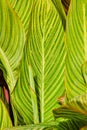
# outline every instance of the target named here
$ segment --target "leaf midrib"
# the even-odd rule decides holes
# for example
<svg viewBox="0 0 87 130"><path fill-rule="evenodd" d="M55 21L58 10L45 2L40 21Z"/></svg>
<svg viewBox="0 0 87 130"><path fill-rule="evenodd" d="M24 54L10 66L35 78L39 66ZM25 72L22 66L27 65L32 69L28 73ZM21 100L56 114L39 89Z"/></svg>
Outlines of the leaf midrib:
<svg viewBox="0 0 87 130"><path fill-rule="evenodd" d="M45 16L47 15L45 13L46 13L44 9L44 23L43 23L43 33L42 33L42 86L41 86L41 122L44 122L44 73L45 73L45 54L44 54L44 42L45 42L45 27L47 27L45 26L46 25L46 17ZM45 4L45 3L44 3ZM45 5L44 6L45 6Z"/></svg>
<svg viewBox="0 0 87 130"><path fill-rule="evenodd" d="M45 121L44 120L44 73L45 67L45 63L44 54L45 56L44 51L44 43L45 39L44 41L45 37L44 39L45 35L45 30L44 32L45 28L45 24L44 26L42 40L42 81L41 94L42 95L41 100L41 122Z"/></svg>

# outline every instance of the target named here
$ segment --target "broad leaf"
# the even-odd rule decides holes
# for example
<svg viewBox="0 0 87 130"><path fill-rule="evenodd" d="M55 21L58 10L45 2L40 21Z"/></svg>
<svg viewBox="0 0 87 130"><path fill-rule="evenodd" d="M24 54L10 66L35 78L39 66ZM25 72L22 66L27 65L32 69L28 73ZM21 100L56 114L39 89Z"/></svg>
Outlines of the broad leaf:
<svg viewBox="0 0 87 130"><path fill-rule="evenodd" d="M58 97L58 101L62 106L75 111L78 112L83 113L87 115L87 93L82 94L84 95L77 96L69 100L68 100L66 96L63 97L63 96L59 98Z"/></svg>
<svg viewBox="0 0 87 130"><path fill-rule="evenodd" d="M73 130L77 130L81 128L87 124L87 115L79 113L80 112L74 112L76 111L72 110L65 108L60 108L53 110L53 111L55 119L62 117L61 118L69 119L72 123L73 124L71 128L70 130L72 129ZM75 123L73 123L73 122L74 122Z"/></svg>
<svg viewBox="0 0 87 130"><path fill-rule="evenodd" d="M42 123L35 125L34 125L20 126L11 128L3 129L6 130L78 130L79 128L78 124L75 124L75 122L67 119L60 118L58 119L57 120L57 121L50 122L46 123Z"/></svg>
<svg viewBox="0 0 87 130"><path fill-rule="evenodd" d="M79 112L83 113L87 115L87 93L84 94L80 96L78 96L68 101L65 101L67 102L63 105L65 106L78 112Z"/></svg>
<svg viewBox="0 0 87 130"><path fill-rule="evenodd" d="M59 122L55 122L57 121L53 122L45 123L36 124L38 125L33 125L21 126L10 128L4 129L7 130L57 130L57 128L59 124Z"/></svg>
<svg viewBox="0 0 87 130"><path fill-rule="evenodd" d="M18 118L21 118L18 120L22 119L23 125L24 123L26 124L30 124L34 123L33 107L32 106L31 93L30 89L31 89L30 85L29 81L30 83L29 74L29 67L27 63L26 53L29 53L25 50L27 49L25 47L24 54L21 65L20 70L20 76L16 86L11 96L12 103L14 106L14 107L18 114ZM19 124L21 123L19 120ZM22 117L19 117L20 116Z"/></svg>
<svg viewBox="0 0 87 130"><path fill-rule="evenodd" d="M5 128L10 127L8 128L12 127L12 123L8 112L5 107L1 99L0 101L0 130L3 130Z"/></svg>
<svg viewBox="0 0 87 130"><path fill-rule="evenodd" d="M25 46L24 55L21 65L21 71L19 80L17 85L12 95L12 99L14 106L22 116L26 124L32 123L36 123L34 121L35 116L33 115L35 114L33 110L32 103L33 95L31 95L31 87L29 81L30 81L29 76L29 65L33 66L32 67L34 77L36 86L35 84L34 98L36 98L38 102L39 122L46 122L50 121L54 119L52 112L52 109L58 106L57 103L57 97L63 95L65 90L64 87L64 79L65 59L65 55L64 34L64 30L61 18L53 3L49 0L41 1L43 0L37 0L35 7L31 15L31 19L29 28L29 32L28 41ZM36 107L34 110L36 111Z"/></svg>
<svg viewBox="0 0 87 130"><path fill-rule="evenodd" d="M27 36L29 25L31 11L33 10L35 4L35 0L7 0L10 1L11 5L11 6L17 14L19 17L22 23L25 30Z"/></svg>
<svg viewBox="0 0 87 130"><path fill-rule="evenodd" d="M52 109L57 106L56 98L64 93L64 81L65 55L64 35L64 31L61 18L52 2L49 0L44 1L40 0L42 1L37 1L37 3L35 7L35 9L32 14L31 21L31 33L28 42L27 53L29 50L29 58L27 59L32 66L35 77L36 75L36 79L37 87L36 85L38 95L39 103L40 114L40 118L41 122L48 121L52 120L53 118L52 113ZM61 61L62 58L62 63Z"/></svg>
<svg viewBox="0 0 87 130"><path fill-rule="evenodd" d="M87 90L87 88L85 84L82 70L82 66L87 60L87 28L87 13L86 15L87 9L87 5L85 0L81 1L72 0L71 3L69 10L69 12L67 20L66 37L67 52L66 63L66 79L65 84L68 98L70 99L81 94L85 93Z"/></svg>
<svg viewBox="0 0 87 130"><path fill-rule="evenodd" d="M63 6L61 0L52 0L52 2L53 2L55 6L58 11L59 12L64 24L64 29L66 25L66 15L64 11Z"/></svg>
<svg viewBox="0 0 87 130"><path fill-rule="evenodd" d="M31 99L33 111L34 119L34 123L39 123L39 118L38 105L37 97L36 93L34 80L31 66L29 66L29 73L30 85L30 89Z"/></svg>
<svg viewBox="0 0 87 130"><path fill-rule="evenodd" d="M19 77L19 71L18 73L19 66L23 51L24 45L24 31L21 23L15 12L13 10L7 0L0 0L0 68L3 70L5 79L7 83L10 90L10 92L12 92L14 88L17 81L18 75Z"/></svg>

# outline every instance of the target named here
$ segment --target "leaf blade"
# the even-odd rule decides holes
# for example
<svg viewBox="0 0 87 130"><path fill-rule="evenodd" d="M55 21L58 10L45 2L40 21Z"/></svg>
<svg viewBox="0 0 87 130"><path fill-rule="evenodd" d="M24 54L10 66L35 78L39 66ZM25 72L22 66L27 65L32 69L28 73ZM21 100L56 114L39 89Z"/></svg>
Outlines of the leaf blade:
<svg viewBox="0 0 87 130"><path fill-rule="evenodd" d="M71 120L71 124L72 124L74 125L70 128L72 128L72 130L76 129L77 130L81 128L87 124L87 116L86 115L79 112L77 112L72 109L68 109L64 107L60 107L62 108L54 109L53 111L55 119L62 117L60 118L62 118ZM73 123L74 123L75 124L73 124Z"/></svg>
<svg viewBox="0 0 87 130"><path fill-rule="evenodd" d="M9 0L12 7L17 14L21 21L21 22L23 25L26 35L27 37L29 25L30 20L30 16L33 9L34 8L35 0L31 0L33 1L29 0L28 1L26 0L25 1L19 0L21 1L13 0Z"/></svg>
<svg viewBox="0 0 87 130"><path fill-rule="evenodd" d="M63 81L64 65L65 53L63 39L64 35L64 31L62 26L62 22L58 13L53 5L53 4L50 0L43 2L44 1L37 2L35 9L32 15L32 19L31 32L30 38L28 42L29 46L30 57L29 61L32 66L34 72L37 77L38 91L38 95L40 96L39 101L40 99L40 107L41 117L41 122L49 120L52 120L52 116L51 112L54 106L56 107L56 100L57 96L59 96L56 92L60 91L63 89ZM63 59L61 65L60 62L60 57L62 57ZM55 78L56 76L59 78L52 79L53 75L52 77L53 74ZM58 71L57 66L60 64L59 70ZM47 112L50 111L48 115L48 118L47 116ZM59 58L59 62L57 61L57 57ZM53 90L53 88L56 88L56 91ZM50 105L53 103L50 103L54 101L53 105ZM57 88L58 83L59 81L59 85ZM61 85L62 88L60 89L59 89ZM58 76L60 71L60 76ZM59 45L59 48L56 47ZM62 50L61 54L60 52ZM38 13L41 12L40 14ZM49 23L48 21L49 18ZM34 26L37 25L36 27ZM59 34L60 31L60 36ZM58 35L58 40L57 38ZM61 79L62 81L59 80ZM40 19L39 17L40 15ZM59 43L60 41L60 45ZM60 54L60 56L58 55ZM53 95L52 93L53 91ZM49 96L50 95L52 96ZM49 106L51 107L48 107Z"/></svg>
<svg viewBox="0 0 87 130"><path fill-rule="evenodd" d="M37 97L36 93L34 80L33 77L32 69L30 65L29 66L29 72L30 86L30 90L32 103L32 106L34 118L34 124L38 124L39 122L39 116L38 113L39 115L38 108Z"/></svg>
<svg viewBox="0 0 87 130"><path fill-rule="evenodd" d="M6 109L4 104L3 103L1 99L0 101L0 128L1 130L7 127L12 127L12 123L10 117L10 115L8 113L7 109Z"/></svg>
<svg viewBox="0 0 87 130"><path fill-rule="evenodd" d="M86 38L85 36L86 34L86 27L85 29L86 24L86 20L87 18L84 11L85 11L84 8L84 4L85 6L85 10L87 5L86 5L83 0L83 2L81 1L77 1L79 2L72 0L74 1L71 1L70 9L68 15L67 21L66 36L67 55L66 60L66 76L65 83L67 94L68 99L70 99L81 94L84 94L86 90L85 82L84 82L82 70L82 63L83 65L85 61L86 62L87 59L86 54L86 40L85 42ZM78 10L77 8L78 5Z"/></svg>
<svg viewBox="0 0 87 130"><path fill-rule="evenodd" d="M24 31L20 22L20 21L15 13L8 2L9 1L1 0L0 3L0 14L1 12L0 19L0 26L1 24L0 28L1 32L0 30L0 64L3 64L0 67L3 70L5 79L9 87L10 92L12 92L15 86L18 76L18 69L22 55L23 51L24 45L25 36ZM15 42L15 46L14 44Z"/></svg>
<svg viewBox="0 0 87 130"><path fill-rule="evenodd" d="M65 60L65 54L64 35L64 29L62 23L62 21L59 14L51 0L44 1L40 0L41 1L37 1L34 9L31 15L31 19L29 29L30 29L30 33L28 39L28 40L25 46L23 59L21 65L21 70L19 80L15 89L12 95L12 100L15 107L22 116L26 124L30 124L34 123L32 106L30 90L29 73L29 72L28 68L31 64L33 73L36 86L35 86L37 94L38 104L39 115L40 121L38 122L47 122L54 119L52 112L53 108L58 106L56 99L63 94L65 90L64 85L64 75L65 63L64 58ZM53 76L57 78L54 78L53 80ZM62 63L61 60L61 56L62 58ZM51 95L53 96L51 98L50 94ZM57 66L58 64L59 68ZM21 108L22 105L22 110Z"/></svg>

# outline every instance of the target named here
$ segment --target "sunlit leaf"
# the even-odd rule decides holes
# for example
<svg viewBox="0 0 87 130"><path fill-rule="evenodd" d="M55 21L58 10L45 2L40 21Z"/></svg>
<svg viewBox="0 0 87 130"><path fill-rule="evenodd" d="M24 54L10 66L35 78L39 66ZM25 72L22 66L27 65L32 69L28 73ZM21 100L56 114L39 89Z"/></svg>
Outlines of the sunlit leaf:
<svg viewBox="0 0 87 130"><path fill-rule="evenodd" d="M66 37L67 52L66 63L66 79L65 83L67 95L69 99L72 99L74 97L84 93L87 91L87 88L84 81L82 69L82 65L87 61L87 13L86 15L87 9L87 5L85 0L81 1L72 0L71 3L69 10L69 13L67 19Z"/></svg>
<svg viewBox="0 0 87 130"><path fill-rule="evenodd" d="M21 126L10 128L4 129L7 130L57 130L57 126L59 125L59 122L51 122L47 123L41 123L37 125L33 125Z"/></svg>
<svg viewBox="0 0 87 130"><path fill-rule="evenodd" d="M63 118L68 119L72 122L72 126L70 130L77 130L81 128L87 124L87 115L79 113L80 112L75 112L72 108L72 110L65 108L57 108L59 109L54 109L53 111L55 119L60 118L60 117Z"/></svg>
<svg viewBox="0 0 87 130"><path fill-rule="evenodd" d="M6 130L78 130L79 128L78 124L77 124L73 121L67 119L59 118L57 121L45 123L41 123L37 125L33 125L21 126L11 128L3 129Z"/></svg>
<svg viewBox="0 0 87 130"><path fill-rule="evenodd" d="M2 101L0 99L0 130L4 130L3 129L8 127L11 128L12 126L12 124L9 114Z"/></svg>
<svg viewBox="0 0 87 130"><path fill-rule="evenodd" d="M27 35L29 27L30 17L31 13L34 8L35 2L37 0L9 0L11 4L11 6L17 14L19 17L22 23L25 30L26 34Z"/></svg>
<svg viewBox="0 0 87 130"><path fill-rule="evenodd" d="M78 112L79 112L83 113L87 115L87 93L84 94L80 96L77 96L74 98L68 101L67 101L65 106L66 106Z"/></svg>
<svg viewBox="0 0 87 130"><path fill-rule="evenodd" d="M22 56L24 45L24 31L21 23L15 12L13 10L7 0L0 0L0 68L3 70L5 79L7 83L10 90L10 92L12 92L16 83L17 79L19 75L18 68L19 70L19 64Z"/></svg>
<svg viewBox="0 0 87 130"><path fill-rule="evenodd" d="M64 29L66 25L66 15L64 11L63 6L61 0L52 0L52 1L54 4L56 8L60 14L60 18L61 17L64 24Z"/></svg>
<svg viewBox="0 0 87 130"><path fill-rule="evenodd" d="M50 0L44 1L40 0L42 1L38 1L32 14L31 23L32 21L31 28L31 34L29 38L28 43L27 52L30 52L28 59L27 57L28 62L32 65L33 71L36 78L35 80L37 85L36 85L39 102L40 116L41 122L53 120L52 112L53 107L57 107L57 103L56 100L58 96L63 94L64 90L64 77L65 59L65 54L64 35L64 29L63 27L61 18L52 2ZM62 58L62 63L61 61Z"/></svg>
<svg viewBox="0 0 87 130"><path fill-rule="evenodd" d="M23 118L25 123L27 124L34 123L34 115L32 107L32 100L31 93L30 89L31 89L29 81L30 81L29 76L29 65L33 66L32 67L35 83L36 95L38 103L39 121L40 122L46 122L50 121L54 119L52 112L52 109L58 106L57 103L57 97L63 95L65 90L64 85L64 79L65 59L65 55L64 34L64 28L62 22L62 20L59 14L51 0L47 0L43 1L41 0L37 0L35 7L33 10L31 17L31 21L29 27L29 32L28 41L25 46L24 55L21 65L21 70L20 77L18 81L17 85L12 95L12 101L14 105L15 109L17 109L20 114Z"/></svg>
<svg viewBox="0 0 87 130"><path fill-rule="evenodd" d="M29 64L29 72L30 86L30 90L31 98L32 106L34 117L34 122L35 124L39 123L39 117L38 106L36 92L35 88L35 84L34 80L31 66Z"/></svg>
<svg viewBox="0 0 87 130"><path fill-rule="evenodd" d="M32 107L32 103L30 89L30 85L29 80L30 82L29 75L29 68L28 64L25 63L27 63L26 52L27 52L25 48L24 53L24 55L22 61L20 69L20 77L16 86L11 96L12 104L13 104L16 111L17 111L19 120L19 124L23 122L24 125L24 123L26 124L30 124L34 123L33 111ZM21 119L22 121L22 122L20 121Z"/></svg>

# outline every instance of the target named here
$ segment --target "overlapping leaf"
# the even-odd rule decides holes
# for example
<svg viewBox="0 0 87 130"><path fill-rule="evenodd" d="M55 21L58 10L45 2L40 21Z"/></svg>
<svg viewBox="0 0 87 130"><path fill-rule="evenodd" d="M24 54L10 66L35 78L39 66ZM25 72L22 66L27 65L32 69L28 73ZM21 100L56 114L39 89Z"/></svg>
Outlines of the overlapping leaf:
<svg viewBox="0 0 87 130"><path fill-rule="evenodd" d="M63 20L65 20L65 15L60 1L54 0L39 0L35 1L27 0L22 1L14 0L1 0L0 3L0 64L0 68L3 70L5 78L10 90L10 92L14 91L11 95L11 100L14 114L15 124L17 124L17 116L18 118L18 124L30 124L34 123L39 125L33 125L21 127L7 128L10 130L24 130L28 129L33 130L53 129L66 130L77 130L83 126L87 124L87 118L85 114L87 114L87 103L86 101L87 97L86 93L87 79L86 71L87 61L87 46L86 44L87 40L86 36L87 32L87 17L86 13L87 11L86 7L87 7L86 0L80 1L79 2L74 0L71 1L70 10L68 15L66 33L66 45L68 53L66 59L66 78L65 83L68 100L64 106L72 110L64 109L57 109L53 112L56 119L61 117L66 118L60 122L41 123L39 122L48 122L54 120L52 110L57 107L57 103L56 99L64 94L64 81L65 59L65 52L64 35L64 31ZM9 127L13 126L10 120L10 118L1 100L0 104L1 120L3 121L6 114L6 118L4 126L2 121L1 125L0 128ZM69 3L66 2L69 0L62 1L65 6L65 9L68 9ZM23 58L21 64L19 63L22 57L23 49L24 48L24 52ZM24 47L25 39L26 39L26 43L25 48ZM20 65L20 73L18 70ZM32 66L32 70L31 70L30 66ZM74 112L78 110L80 112ZM16 86L14 90L15 83ZM60 12L60 8L62 9ZM61 15L60 17L59 12ZM26 32L26 38L25 37Z"/></svg>
<svg viewBox="0 0 87 130"><path fill-rule="evenodd" d="M19 17L22 23L25 30L26 34L27 35L29 27L30 16L31 12L33 9L35 4L35 0L9 0L11 4L12 7Z"/></svg>
<svg viewBox="0 0 87 130"><path fill-rule="evenodd" d="M78 112L78 111L87 115L87 93L84 94L80 96L78 96L66 102L65 106Z"/></svg>
<svg viewBox="0 0 87 130"><path fill-rule="evenodd" d="M21 23L15 12L13 10L7 0L0 0L0 67L4 72L5 79L11 92L13 91L15 85L19 74L18 73L18 67L22 56L24 45L24 31Z"/></svg>
<svg viewBox="0 0 87 130"><path fill-rule="evenodd" d="M67 15L68 11L71 0L61 0L62 3L64 7L66 13Z"/></svg>
<svg viewBox="0 0 87 130"><path fill-rule="evenodd" d="M32 14L31 23L32 21L31 28L31 34L27 44L29 44L28 49L30 53L28 61L32 65L33 71L37 79L36 80L37 86L37 90L39 102L40 116L41 122L48 121L52 120L53 118L52 114L52 109L57 106L56 98L60 95L62 95L64 91L64 76L65 58L65 54L64 35L64 31L61 19L55 7L51 1L50 0L44 1L40 0L42 1L37 2L35 9ZM61 61L62 58L62 63Z"/></svg>
<svg viewBox="0 0 87 130"><path fill-rule="evenodd" d="M47 123L42 123L35 125L34 125L21 126L10 128L4 129L7 130L28 130L26 129L31 130L57 130L59 123L60 122L55 122L57 121L53 122Z"/></svg>
<svg viewBox="0 0 87 130"><path fill-rule="evenodd" d="M69 119L64 119L63 118L59 119L55 120L57 121L45 123L41 123L37 125L33 125L21 126L11 128L7 128L3 130L79 130L77 129L81 128L82 125L81 124L79 125L80 122L78 120L77 122Z"/></svg>
<svg viewBox="0 0 87 130"><path fill-rule="evenodd" d="M87 89L84 81L82 69L82 63L83 65L85 61L87 61L87 30L87 20L86 9L87 5L85 0L81 1L72 0L71 3L69 12L67 21L66 36L67 54L68 52L66 59L66 80L65 84L68 98L70 99L81 94L85 93Z"/></svg>
<svg viewBox="0 0 87 130"><path fill-rule="evenodd" d="M87 42L86 44L87 38L86 36L87 32L87 26L86 5L87 7L86 1L78 1L72 0L71 3L69 12L67 21L66 36L66 40L67 52L66 63L66 78L65 85L66 87L67 99L62 105L69 109L65 109L65 111L62 107L62 109L58 109L54 111L54 116L57 118L61 116L62 117L70 118L76 122L80 122L84 125L83 126L87 124L87 115L84 114L87 114L87 101L86 103L87 97L86 91L87 89L87 68ZM84 113L83 115L80 113ZM79 126L81 125L80 123ZM78 6L78 10L77 8ZM71 115L73 116L70 116Z"/></svg>
<svg viewBox="0 0 87 130"><path fill-rule="evenodd" d="M31 18L29 29L29 32L28 41L25 46L24 55L24 57L22 61L21 68L20 78L12 96L12 100L16 109L20 112L26 124L33 123L34 123L34 119L35 117L33 111L32 105L31 88L29 81L30 81L29 76L29 64L31 64L35 81L35 87L34 96L35 94L37 95L33 97L36 97L38 102L39 122L46 122L50 121L54 119L52 112L53 108L57 107L57 100L56 102L57 97L62 95L64 92L64 83L65 55L64 34L64 29L63 27L61 18L59 14L51 0L46 0L42 1L42 0L37 1L35 7L32 13Z"/></svg>
<svg viewBox="0 0 87 130"><path fill-rule="evenodd" d="M14 91L11 96L12 102L14 106L14 107L19 114L23 119L24 120L22 120L24 125L24 123L26 124L30 124L34 123L34 117L35 119L33 112L32 102L31 97L31 93L30 89L31 89L30 85L29 81L30 83L29 74L29 67L27 63L28 62L26 57L26 53L28 53L29 53L29 51L27 52L26 48L25 47L24 54L20 68L20 74L18 82L14 90Z"/></svg>
<svg viewBox="0 0 87 130"><path fill-rule="evenodd" d="M61 0L52 0L53 3L60 14L61 17L63 21L64 27L65 29L66 23L66 15L64 11L63 6Z"/></svg>
<svg viewBox="0 0 87 130"><path fill-rule="evenodd" d="M75 122L67 119L60 118L55 121L46 123L41 123L37 125L33 125L21 126L11 128L3 129L6 130L28 130L26 129L31 130L78 130L80 128L77 123L76 125Z"/></svg>
<svg viewBox="0 0 87 130"><path fill-rule="evenodd" d="M54 116L56 119L61 117L62 118L69 119L72 125L72 127L68 127L71 129L69 130L77 130L81 128L87 124L87 116L78 112L73 111L75 110L70 110L66 108L61 108L53 110ZM69 125L69 124L68 123L68 125Z"/></svg>
<svg viewBox="0 0 87 130"><path fill-rule="evenodd" d="M12 127L12 123L9 115L2 101L0 99L0 130L3 130L3 128L7 128L7 127L11 128Z"/></svg>

